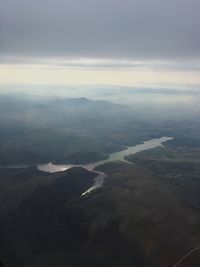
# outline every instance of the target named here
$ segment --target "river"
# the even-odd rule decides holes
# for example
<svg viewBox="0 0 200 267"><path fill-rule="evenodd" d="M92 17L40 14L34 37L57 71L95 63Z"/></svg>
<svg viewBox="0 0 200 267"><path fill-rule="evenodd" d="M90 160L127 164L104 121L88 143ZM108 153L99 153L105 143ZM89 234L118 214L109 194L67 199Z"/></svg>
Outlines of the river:
<svg viewBox="0 0 200 267"><path fill-rule="evenodd" d="M39 164L38 163L37 168L42 171L52 173L57 172L64 171L72 167L81 167L85 168L90 171L94 171L95 168L96 167L105 163L113 161L124 161L128 162L123 158L126 156L130 155L135 154L142 151L151 149L159 146L163 146L163 143L167 141L174 139L170 137L160 137L162 138L157 138L146 141L141 144L126 147L124 150L118 152L112 153L109 156L106 160L103 160L87 164L80 165L70 164L54 164L50 163L46 164ZM99 175L95 178L93 186L83 193L82 195L84 195L88 193L97 188L101 187L103 183L106 176L106 174L102 172L95 171Z"/></svg>

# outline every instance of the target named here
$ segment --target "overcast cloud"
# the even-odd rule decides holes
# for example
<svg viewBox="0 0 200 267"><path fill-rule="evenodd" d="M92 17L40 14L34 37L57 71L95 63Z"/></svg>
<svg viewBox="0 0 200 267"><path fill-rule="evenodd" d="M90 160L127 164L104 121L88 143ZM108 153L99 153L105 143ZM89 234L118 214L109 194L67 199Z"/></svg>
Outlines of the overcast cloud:
<svg viewBox="0 0 200 267"><path fill-rule="evenodd" d="M196 60L200 60L200 36L199 32L200 24L200 0L83 0L0 0L0 58L4 61L10 62L14 56L19 59L36 57L43 58L63 57L68 58L107 58L137 60L164 60L184 62Z"/></svg>

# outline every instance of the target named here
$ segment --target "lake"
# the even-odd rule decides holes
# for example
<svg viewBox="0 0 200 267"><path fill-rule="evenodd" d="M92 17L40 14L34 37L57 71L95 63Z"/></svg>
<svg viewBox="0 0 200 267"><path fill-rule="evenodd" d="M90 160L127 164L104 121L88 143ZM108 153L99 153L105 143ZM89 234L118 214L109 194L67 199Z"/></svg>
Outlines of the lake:
<svg viewBox="0 0 200 267"><path fill-rule="evenodd" d="M65 171L66 170L73 167L81 167L85 168L90 171L94 171L94 170L96 166L104 164L113 161L124 161L128 162L123 158L126 156L130 155L135 154L142 151L151 149L159 146L163 146L163 143L173 139L172 137L160 137L162 138L157 138L146 141L141 144L126 147L124 150L118 152L112 153L109 156L106 160L103 160L86 164L79 165L75 164L54 164L50 163L46 164L38 164L37 167L40 170L44 172L54 173L55 172ZM94 185L91 187L85 192L81 195L84 195L99 187L101 187L103 183L106 176L106 174L102 172L95 171L99 175L95 178Z"/></svg>

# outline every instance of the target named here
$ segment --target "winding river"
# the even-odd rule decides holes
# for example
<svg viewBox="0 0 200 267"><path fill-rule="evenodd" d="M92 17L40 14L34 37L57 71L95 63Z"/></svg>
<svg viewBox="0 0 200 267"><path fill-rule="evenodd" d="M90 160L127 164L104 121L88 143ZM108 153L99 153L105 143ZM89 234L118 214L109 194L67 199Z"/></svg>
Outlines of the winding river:
<svg viewBox="0 0 200 267"><path fill-rule="evenodd" d="M96 166L101 165L108 162L115 161L123 161L127 162L124 157L130 155L135 154L142 151L151 149L159 146L163 146L163 143L167 141L174 139L170 137L162 137L160 138L152 139L144 142L140 144L133 146L129 146L124 149L124 150L110 154L108 158L105 160L103 160L87 164L80 165L70 164L65 164L67 165L61 164L54 164L50 163L46 164L39 164L38 163L37 168L42 171L52 173L57 172L64 171L72 167L81 167L85 168L90 171L94 171L94 170ZM106 174L102 172L95 171L99 175L95 178L93 186L91 187L85 192L81 195L84 195L88 193L97 188L101 187L103 183L106 176Z"/></svg>

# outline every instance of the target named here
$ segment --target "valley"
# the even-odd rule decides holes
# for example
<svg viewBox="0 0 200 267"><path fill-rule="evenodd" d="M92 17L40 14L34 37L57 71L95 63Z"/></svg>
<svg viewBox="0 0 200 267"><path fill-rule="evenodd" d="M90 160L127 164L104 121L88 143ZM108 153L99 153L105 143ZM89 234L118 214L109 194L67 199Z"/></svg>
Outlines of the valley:
<svg viewBox="0 0 200 267"><path fill-rule="evenodd" d="M25 118L8 116L7 122L2 121L1 128L1 156L0 181L0 252L1 262L7 267L61 267L65 266L84 267L102 266L173 267L179 259L200 243L200 234L199 230L200 220L200 179L199 175L200 157L200 140L198 134L199 126L193 118L186 122L182 121L177 128L177 121L160 119L154 123L149 117L139 119L131 115L130 107L123 107L113 104L82 99L64 101L55 107L56 113L63 106L60 111L70 110L70 102L73 102L73 112L76 122L80 116L81 130L66 117L61 123L45 115L45 119L40 126L33 112L35 104L31 103L31 107L26 114L33 116L27 125ZM181 263L181 267L199 267L199 256L196 252ZM104 116L100 127L90 124L86 124L85 118L91 123L91 116L96 116L97 121ZM113 108L114 115L109 115L97 112L97 107L102 105L108 108L110 113ZM24 153L23 144L29 149L29 153ZM80 111L75 116L74 104ZM7 160L6 152L13 156ZM101 153L105 156L96 158ZM169 138L159 136L173 136ZM12 128L9 119L13 122ZM51 161L51 164L42 164ZM16 119L17 126L13 123ZM71 151L76 151L72 156ZM116 115L118 108L120 112Z"/></svg>

